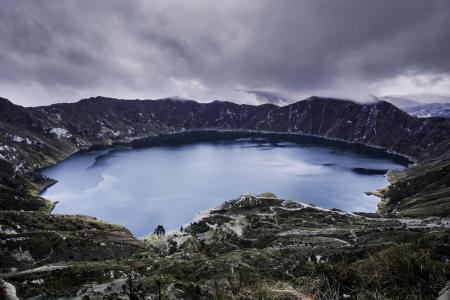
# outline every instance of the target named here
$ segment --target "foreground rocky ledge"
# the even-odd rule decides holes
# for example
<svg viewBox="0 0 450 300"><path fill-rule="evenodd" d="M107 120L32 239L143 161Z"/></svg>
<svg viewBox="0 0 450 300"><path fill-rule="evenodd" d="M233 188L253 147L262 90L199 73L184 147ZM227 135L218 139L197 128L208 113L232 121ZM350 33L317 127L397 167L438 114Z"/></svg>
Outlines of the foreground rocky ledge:
<svg viewBox="0 0 450 300"><path fill-rule="evenodd" d="M308 204L283 200L269 193L257 196L245 195L201 214L183 230L160 236L152 235L136 240L122 227L81 216L52 215L42 212L2 212L2 220L9 220L8 225L2 224L2 263L10 262L10 269L2 274L9 288L15 287L20 298L47 299L62 297L76 297L80 299L152 299L162 295L163 299L305 299L379 299L383 297L393 299L435 299L450 277L449 255L450 251L450 220L446 218L415 219L411 218L383 218L375 214L357 214L319 208Z"/></svg>

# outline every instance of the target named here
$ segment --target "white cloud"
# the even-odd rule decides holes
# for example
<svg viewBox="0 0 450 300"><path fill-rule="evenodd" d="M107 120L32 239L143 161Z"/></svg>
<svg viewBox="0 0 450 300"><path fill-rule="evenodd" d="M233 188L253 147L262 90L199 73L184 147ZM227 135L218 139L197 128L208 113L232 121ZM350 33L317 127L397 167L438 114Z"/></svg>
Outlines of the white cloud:
<svg viewBox="0 0 450 300"><path fill-rule="evenodd" d="M380 96L389 95L419 94L429 93L430 94L446 94L450 93L450 75L444 74L440 75L432 74L424 74L410 73L400 75L393 78L389 78L378 81L369 86L370 90L375 94Z"/></svg>

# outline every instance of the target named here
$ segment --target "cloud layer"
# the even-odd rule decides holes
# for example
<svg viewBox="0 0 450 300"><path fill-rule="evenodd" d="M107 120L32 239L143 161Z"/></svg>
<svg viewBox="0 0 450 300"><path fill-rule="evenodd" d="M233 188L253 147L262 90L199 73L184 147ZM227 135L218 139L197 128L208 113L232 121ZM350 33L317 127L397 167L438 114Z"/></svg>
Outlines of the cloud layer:
<svg viewBox="0 0 450 300"><path fill-rule="evenodd" d="M0 2L0 90L2 96L24 105L37 105L65 101L74 101L80 98L98 95L126 98L154 98L177 96L202 100L224 99L257 104L261 99L257 93L245 91L260 91L274 93L282 98L297 99L313 94L363 98L370 93L377 94L427 92L450 92L450 0L357 0L335 1L318 0L248 1L235 0L223 1L196 0L124 1L117 0L75 1L46 0L42 1L5 0Z"/></svg>

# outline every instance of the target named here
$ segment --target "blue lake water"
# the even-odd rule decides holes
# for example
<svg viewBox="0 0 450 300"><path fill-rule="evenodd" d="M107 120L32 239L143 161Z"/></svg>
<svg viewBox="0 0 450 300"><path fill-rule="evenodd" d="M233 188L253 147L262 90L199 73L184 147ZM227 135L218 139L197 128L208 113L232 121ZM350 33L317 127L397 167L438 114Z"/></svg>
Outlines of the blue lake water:
<svg viewBox="0 0 450 300"><path fill-rule="evenodd" d="M378 170L389 169L403 169L403 165L390 157L370 154L345 148L274 142L258 139L240 139L236 141L195 143L188 145L131 149L112 149L79 153L56 165L46 169L42 173L59 181L43 193L44 197L59 202L54 213L84 214L127 226L137 236L148 234L160 223L167 229L174 229L191 221L197 212L215 207L227 200L233 199L244 193L258 194L269 191L283 198L311 203L328 208L337 208L350 211L375 211L378 198L365 195L364 191L372 191L388 184L385 176ZM374 169L379 171L372 172L365 169Z"/></svg>

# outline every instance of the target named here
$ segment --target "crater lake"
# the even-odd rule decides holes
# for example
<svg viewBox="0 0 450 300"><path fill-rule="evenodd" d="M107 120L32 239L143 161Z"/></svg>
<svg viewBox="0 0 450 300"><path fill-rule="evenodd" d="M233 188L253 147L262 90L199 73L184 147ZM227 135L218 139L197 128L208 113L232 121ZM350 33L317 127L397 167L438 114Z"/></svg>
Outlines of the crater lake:
<svg viewBox="0 0 450 300"><path fill-rule="evenodd" d="M75 154L63 161L42 171L44 175L59 181L44 191L42 196L57 202L54 213L91 215L103 220L124 225L136 235L141 236L148 234L160 223L167 229L177 229L181 226L192 221L197 212L216 207L224 201L234 199L245 193L258 195L264 192L272 192L281 198L309 203L326 208L337 208L341 210L375 212L379 198L365 195L365 191L373 191L389 184L384 174L388 170L404 169L405 162L391 155L366 151L362 148L344 147L332 143L326 144L282 142L264 138L243 138L234 140L207 142L199 142L181 145L134 148L127 147L88 151Z"/></svg>

